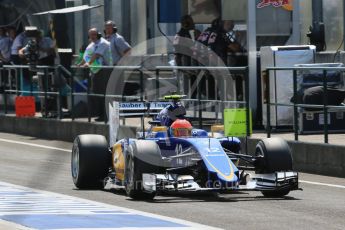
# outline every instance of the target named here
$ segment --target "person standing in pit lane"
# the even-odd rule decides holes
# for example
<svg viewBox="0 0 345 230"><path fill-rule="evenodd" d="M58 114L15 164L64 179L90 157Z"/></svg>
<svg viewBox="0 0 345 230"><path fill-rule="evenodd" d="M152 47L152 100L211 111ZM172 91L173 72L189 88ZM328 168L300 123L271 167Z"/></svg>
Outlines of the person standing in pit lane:
<svg viewBox="0 0 345 230"><path fill-rule="evenodd" d="M108 81L110 77L111 69L102 69L101 66L109 66L113 63L110 43L102 37L101 33L98 32L97 28L91 28L88 33L90 41L90 43L87 47L84 54L83 60L79 65L85 67L90 67L92 74L92 86L91 88L94 94L99 94L101 95L105 94ZM105 97L94 96L92 102L93 108L99 116L96 121L106 121ZM96 68L92 66L96 63Z"/></svg>
<svg viewBox="0 0 345 230"><path fill-rule="evenodd" d="M116 32L118 31L116 25L113 21L109 20L110 21L105 22L104 29L105 35L105 39L110 43L112 55L113 65L117 65L121 58L129 54L131 50L131 47L125 39L119 34Z"/></svg>

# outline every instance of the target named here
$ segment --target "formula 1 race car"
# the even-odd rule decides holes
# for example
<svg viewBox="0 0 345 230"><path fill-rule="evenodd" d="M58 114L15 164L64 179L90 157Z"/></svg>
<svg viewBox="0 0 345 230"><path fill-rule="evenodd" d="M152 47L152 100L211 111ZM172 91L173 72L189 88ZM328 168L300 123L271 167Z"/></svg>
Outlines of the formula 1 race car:
<svg viewBox="0 0 345 230"><path fill-rule="evenodd" d="M249 190L261 191L264 196L271 197L281 197L287 195L290 191L298 189L298 173L293 171L291 150L284 140L277 138L270 138L259 141L253 154L247 154L241 153L241 141L235 137L225 137L218 135L212 138L206 130L194 129L183 120L178 120L178 125L173 124L169 127L160 125L157 121L150 122L151 128L143 137L138 139L128 138L122 139L110 147L105 137L98 135L81 135L76 138L73 144L71 166L73 181L77 188L83 189L96 188L102 188L109 183L117 188L124 188L128 196L134 199L153 199L157 193L174 192L188 193L195 192L217 192L222 193Z"/></svg>

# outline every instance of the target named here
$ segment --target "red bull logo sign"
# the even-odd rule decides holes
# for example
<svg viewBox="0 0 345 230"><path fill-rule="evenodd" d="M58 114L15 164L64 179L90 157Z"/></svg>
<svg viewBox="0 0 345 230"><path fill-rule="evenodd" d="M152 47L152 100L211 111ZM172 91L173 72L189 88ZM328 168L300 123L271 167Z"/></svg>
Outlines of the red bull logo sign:
<svg viewBox="0 0 345 230"><path fill-rule="evenodd" d="M281 7L285 9L290 11L294 9L293 8L292 0L262 0L257 4L257 8L262 8L270 6L277 7L275 8Z"/></svg>

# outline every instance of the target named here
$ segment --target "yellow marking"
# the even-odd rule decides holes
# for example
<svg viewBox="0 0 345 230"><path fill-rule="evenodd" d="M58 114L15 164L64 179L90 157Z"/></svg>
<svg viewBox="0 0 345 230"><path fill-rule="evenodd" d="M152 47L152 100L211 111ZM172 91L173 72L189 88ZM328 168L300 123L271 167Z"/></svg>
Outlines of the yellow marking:
<svg viewBox="0 0 345 230"><path fill-rule="evenodd" d="M152 126L152 131L155 132L166 132L167 131L167 127L163 126L154 126L153 128Z"/></svg>
<svg viewBox="0 0 345 230"><path fill-rule="evenodd" d="M230 175L226 175L220 171L209 161L207 157L205 157L205 159L214 170L223 177L227 180L232 180L234 177L234 171L230 160L227 156L228 159L228 161L230 168Z"/></svg>
<svg viewBox="0 0 345 230"><path fill-rule="evenodd" d="M113 167L115 170L115 174L116 178L120 180L124 180L124 172L125 164L124 157L121 145L121 143L118 143L113 146L113 162L112 160Z"/></svg>
<svg viewBox="0 0 345 230"><path fill-rule="evenodd" d="M212 137L214 137L214 133L219 132L224 133L224 125L212 125L211 127Z"/></svg>

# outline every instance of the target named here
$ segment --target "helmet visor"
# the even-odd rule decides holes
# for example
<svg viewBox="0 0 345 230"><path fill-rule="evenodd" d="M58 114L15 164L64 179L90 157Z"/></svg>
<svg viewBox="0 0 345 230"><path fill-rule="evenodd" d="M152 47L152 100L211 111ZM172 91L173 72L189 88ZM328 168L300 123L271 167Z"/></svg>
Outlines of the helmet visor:
<svg viewBox="0 0 345 230"><path fill-rule="evenodd" d="M177 129L173 129L173 133L174 137L187 137L191 136L191 129L185 128L175 128Z"/></svg>

